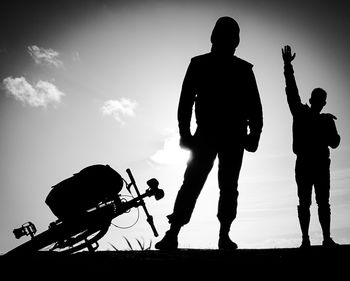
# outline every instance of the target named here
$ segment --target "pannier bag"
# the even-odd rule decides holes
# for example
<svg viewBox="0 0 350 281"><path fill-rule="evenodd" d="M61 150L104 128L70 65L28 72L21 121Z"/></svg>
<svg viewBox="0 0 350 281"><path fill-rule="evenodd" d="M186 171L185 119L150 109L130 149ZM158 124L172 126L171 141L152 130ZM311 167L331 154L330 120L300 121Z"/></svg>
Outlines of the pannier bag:
<svg viewBox="0 0 350 281"><path fill-rule="evenodd" d="M117 172L108 165L97 164L82 169L81 171L53 186L46 198L45 202L56 217L63 220L77 217L86 211L96 206L101 202L114 199L121 190L123 186L123 180L119 173Z"/></svg>

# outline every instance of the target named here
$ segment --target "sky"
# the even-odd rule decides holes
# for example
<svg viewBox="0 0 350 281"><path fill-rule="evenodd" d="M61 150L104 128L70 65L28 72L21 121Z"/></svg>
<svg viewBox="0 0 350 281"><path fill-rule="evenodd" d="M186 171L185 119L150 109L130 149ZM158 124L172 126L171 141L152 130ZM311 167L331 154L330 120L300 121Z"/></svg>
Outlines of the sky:
<svg viewBox="0 0 350 281"><path fill-rule="evenodd" d="M181 184L189 153L179 148L176 113L183 78L191 57L210 51L210 35L217 18L228 15L236 19L241 29L241 41L236 51L236 55L252 63L263 105L264 125L258 152L245 154L239 182L238 215L232 226L230 235L240 248L280 248L299 246L301 239L296 210L298 203L294 178L295 156L292 152L291 117L285 95L281 48L288 43L296 54L294 70L302 101L307 104L312 88L323 87L328 93L328 102L324 110L337 116L336 124L342 139L339 148L331 151L331 180L332 236L338 243L350 243L350 224L348 216L350 209L350 177L349 90L348 67L350 63L348 29L350 24L345 1L223 1L146 0L142 1L81 1L14 1L1 1L0 39L0 253L5 253L30 238L15 239L11 231L28 221L35 223L38 233L47 229L49 223L56 219L44 201L52 186L88 166L95 164L108 164L128 180L126 169L131 168L141 193L147 188L146 181L151 178L157 178L165 192L165 197L159 201L147 197L146 202L160 236L155 238L141 210L136 209L115 219L107 234L99 242L101 250L127 249L126 237L137 249L136 238L153 246L169 227L166 216L171 213L174 201ZM216 249L219 226L216 216L218 193L216 164L201 193L191 220L180 232L179 247ZM318 245L323 241L317 217L317 207L313 196L310 231L311 242Z"/></svg>

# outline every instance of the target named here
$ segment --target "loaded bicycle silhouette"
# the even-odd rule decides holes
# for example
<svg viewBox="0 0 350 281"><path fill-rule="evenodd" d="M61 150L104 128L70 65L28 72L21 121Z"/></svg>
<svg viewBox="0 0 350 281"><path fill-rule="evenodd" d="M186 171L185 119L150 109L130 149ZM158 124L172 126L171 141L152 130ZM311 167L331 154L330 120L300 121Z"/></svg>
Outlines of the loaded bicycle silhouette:
<svg viewBox="0 0 350 281"><path fill-rule="evenodd" d="M35 236L37 231L34 224L30 222L25 223L19 228L12 230L17 239L25 235L30 236L31 239L6 253L5 255L25 254L43 250L68 253L73 253L82 250L86 248L90 251L94 251L99 247L98 242L107 232L111 224L113 219L130 211L130 209L142 207L155 237L159 236L153 221L153 217L148 213L144 199L153 196L157 200L164 198L164 191L159 188L159 183L157 179L153 178L147 181L148 188L142 195L137 186L133 175L130 169L126 169L130 182L126 181L122 176L108 165L97 164L85 168L71 177L64 180L52 187L45 201L53 213L59 219L50 223L48 229ZM120 193L124 185L133 198L127 201ZM132 186L137 196L134 197L131 190Z"/></svg>

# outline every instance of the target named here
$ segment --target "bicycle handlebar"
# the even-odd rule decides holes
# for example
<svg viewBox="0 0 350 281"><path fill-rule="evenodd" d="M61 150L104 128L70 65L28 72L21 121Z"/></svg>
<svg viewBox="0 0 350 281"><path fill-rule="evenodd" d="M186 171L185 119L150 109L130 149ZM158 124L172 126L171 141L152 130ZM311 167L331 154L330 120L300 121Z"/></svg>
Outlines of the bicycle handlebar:
<svg viewBox="0 0 350 281"><path fill-rule="evenodd" d="M131 183L134 187L135 190L137 194L140 199L140 204L144 210L145 213L147 217L147 221L149 224L150 225L155 237L158 237L158 233L155 227L153 220L153 218L149 213L144 202L140 193L138 189L134 178L130 169L126 169L126 171L130 179Z"/></svg>

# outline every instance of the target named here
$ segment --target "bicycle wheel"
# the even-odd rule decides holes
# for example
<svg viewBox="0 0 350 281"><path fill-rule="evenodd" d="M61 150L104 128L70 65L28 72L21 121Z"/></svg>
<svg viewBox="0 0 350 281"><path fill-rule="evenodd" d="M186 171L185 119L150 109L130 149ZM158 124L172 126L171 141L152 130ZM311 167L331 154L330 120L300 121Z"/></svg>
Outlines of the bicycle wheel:
<svg viewBox="0 0 350 281"><path fill-rule="evenodd" d="M58 252L70 254L81 250L86 248L90 251L95 251L98 247L98 240L102 238L107 232L109 228L109 225L105 225L97 228L92 229L88 228L74 235L62 240L56 242L52 245L48 246L48 250Z"/></svg>
<svg viewBox="0 0 350 281"><path fill-rule="evenodd" d="M4 255L16 255L29 254L38 251L50 251L72 253L87 248L91 249L93 243L97 243L97 241L105 235L108 230L110 223L105 222L101 224L89 225L75 225L67 223L59 222L58 223L54 223L45 231L35 236L30 240L9 251Z"/></svg>
<svg viewBox="0 0 350 281"><path fill-rule="evenodd" d="M58 240L61 235L60 236L59 226L55 226L57 227L54 229L50 228L47 230L35 236L30 240L20 245L6 253L5 255L11 255L26 254L35 252L40 250L54 243Z"/></svg>

